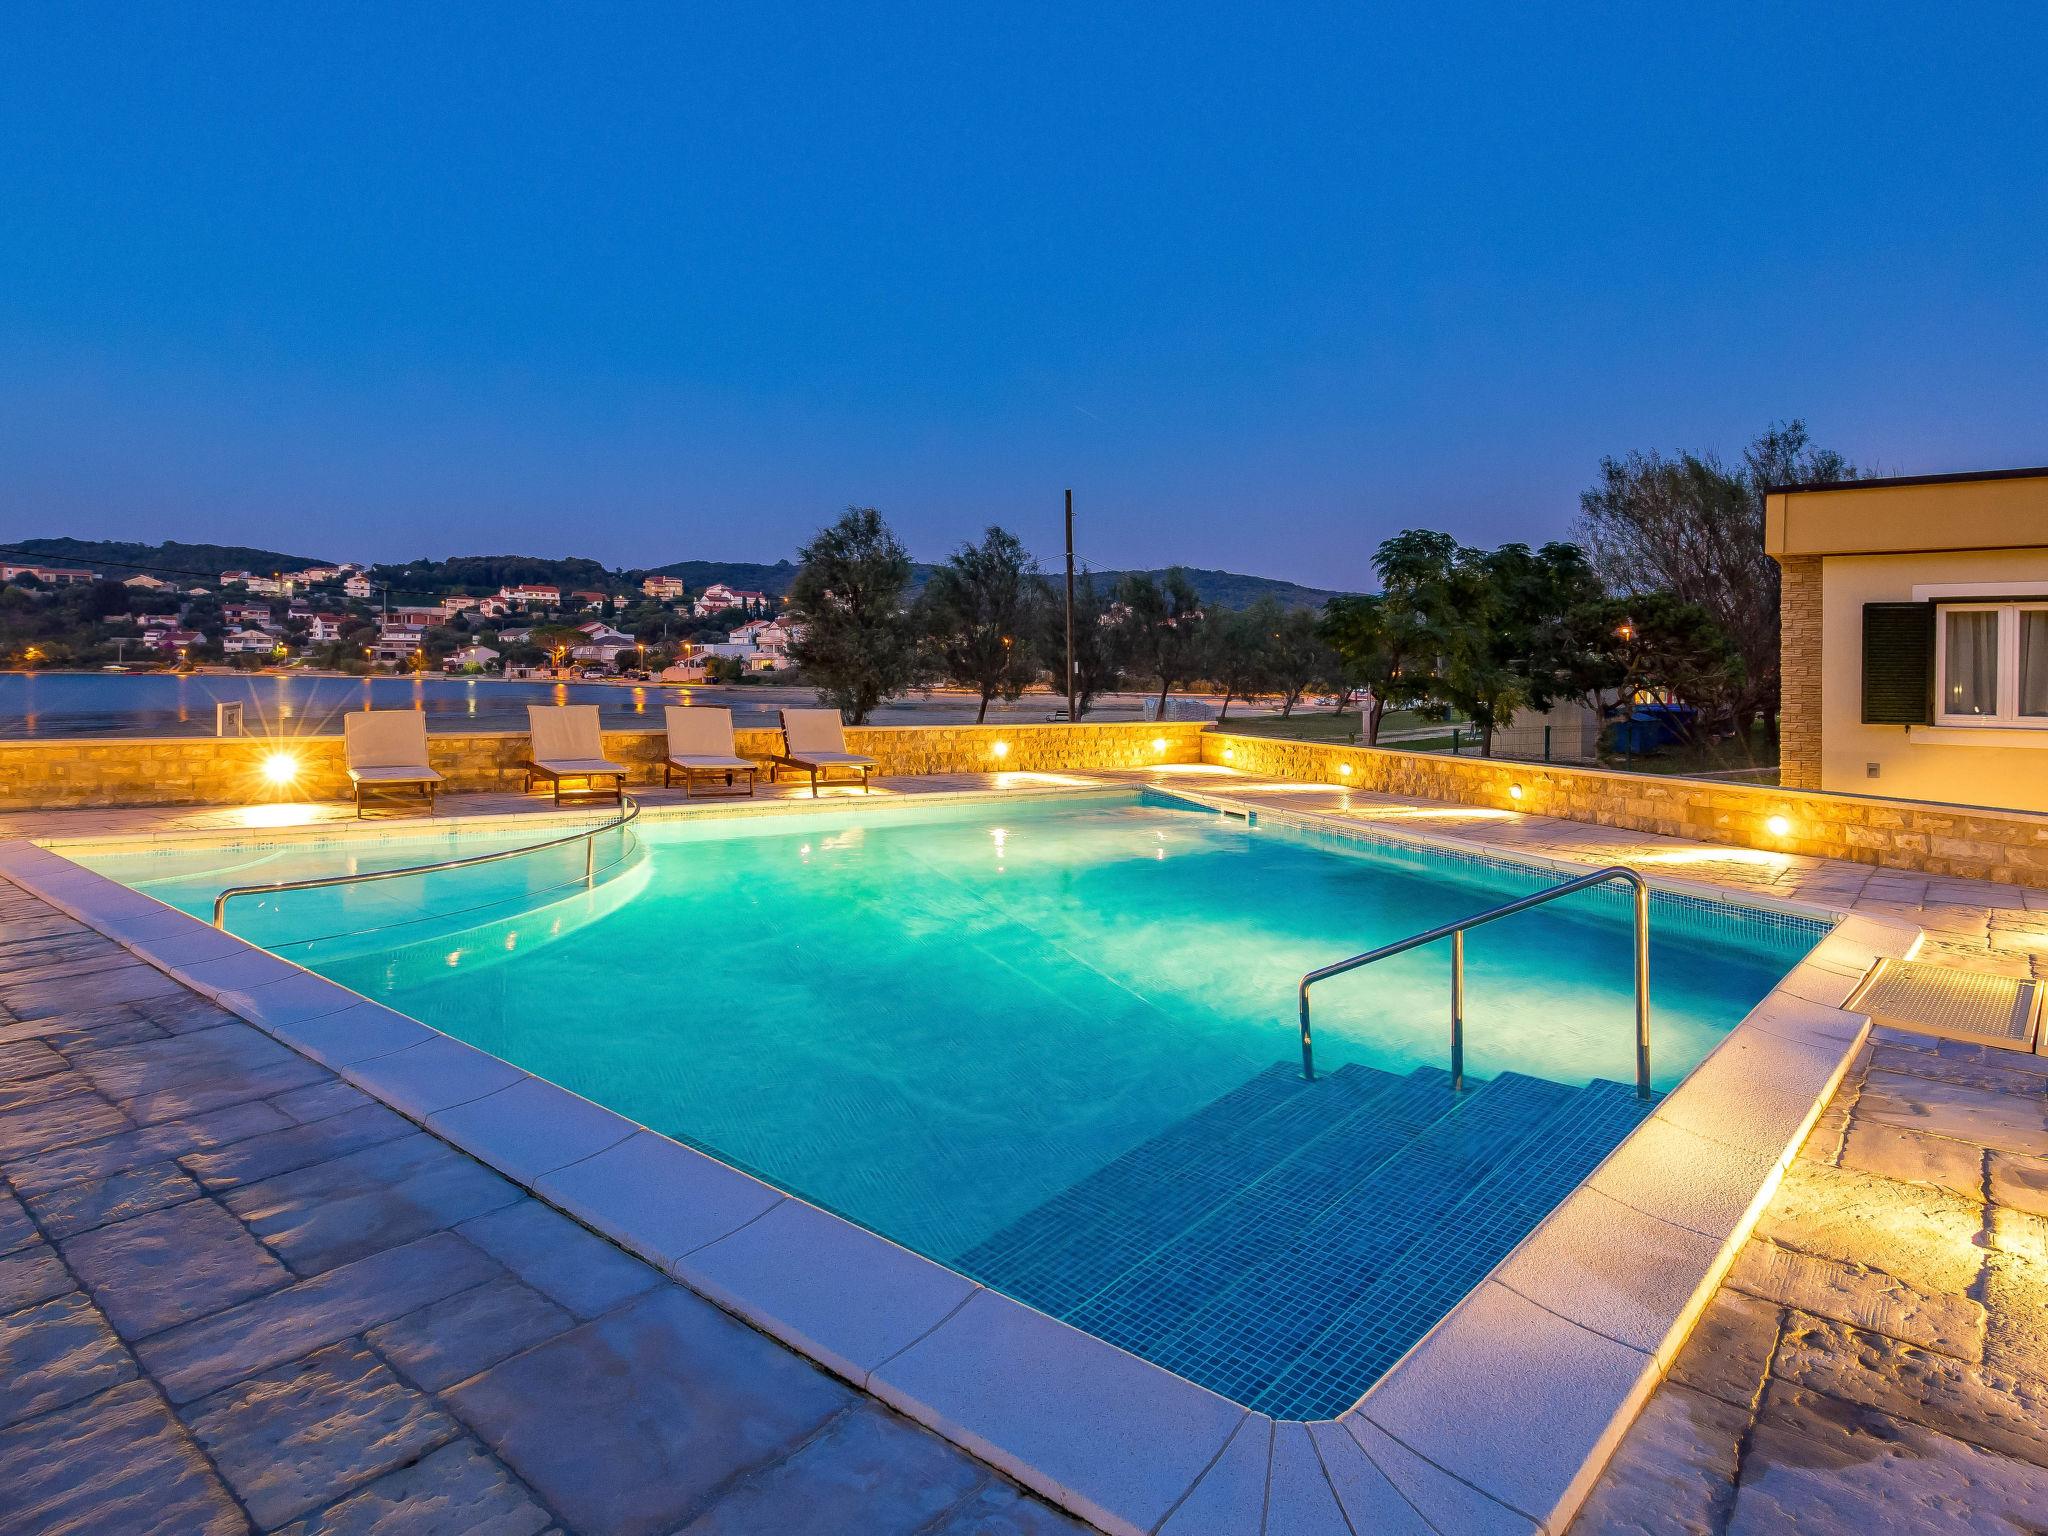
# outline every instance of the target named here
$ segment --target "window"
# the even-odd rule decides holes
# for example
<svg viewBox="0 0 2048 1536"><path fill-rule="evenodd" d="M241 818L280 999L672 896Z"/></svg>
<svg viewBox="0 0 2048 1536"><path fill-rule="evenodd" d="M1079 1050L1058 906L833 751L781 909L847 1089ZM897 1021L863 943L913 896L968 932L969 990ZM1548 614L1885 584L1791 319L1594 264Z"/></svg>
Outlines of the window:
<svg viewBox="0 0 2048 1536"><path fill-rule="evenodd" d="M2048 728L2048 603L1942 604L1937 629L1937 714L1939 723L1953 725L2003 725Z"/></svg>

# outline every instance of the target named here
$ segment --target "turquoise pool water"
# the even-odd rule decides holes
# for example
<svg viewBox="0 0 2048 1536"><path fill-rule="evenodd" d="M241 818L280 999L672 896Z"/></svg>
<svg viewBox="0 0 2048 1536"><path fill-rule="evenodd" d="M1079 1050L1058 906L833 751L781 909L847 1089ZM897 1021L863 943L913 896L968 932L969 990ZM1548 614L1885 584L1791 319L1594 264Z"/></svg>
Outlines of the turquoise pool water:
<svg viewBox="0 0 2048 1536"><path fill-rule="evenodd" d="M649 822L605 840L600 887L583 891L576 849L445 874L238 903L233 929L366 994L1249 1401L1280 1391L1309 1341L1294 1339L1226 1368L1199 1314L1248 1286L1245 1308L1302 1283L1300 1266L1386 1226L1385 1201L1450 1202L1505 1178L1519 1202L1499 1237L1519 1236L1639 1118L1633 1079L1627 903L1622 892L1579 895L1469 936L1467 1072L1478 1087L1456 1101L1442 1078L1447 1039L1447 954L1420 951L1322 985L1316 997L1319 1084L1299 1082L1293 989L1302 971L1536 889L1550 878L1499 865L1230 819L1149 792ZM1673 1085L1816 940L1818 924L1660 898L1653 912L1653 1061L1658 1088ZM81 861L202 916L222 885L399 864L508 844L510 832L94 854ZM1346 1277L1428 1272L1439 1292L1459 1279L1409 1246L1350 1264ZM1353 1349L1295 1396L1348 1401L1364 1385ZM1416 1305L1432 1322L1456 1296ZM1347 1220L1346 1200L1381 1215Z"/></svg>

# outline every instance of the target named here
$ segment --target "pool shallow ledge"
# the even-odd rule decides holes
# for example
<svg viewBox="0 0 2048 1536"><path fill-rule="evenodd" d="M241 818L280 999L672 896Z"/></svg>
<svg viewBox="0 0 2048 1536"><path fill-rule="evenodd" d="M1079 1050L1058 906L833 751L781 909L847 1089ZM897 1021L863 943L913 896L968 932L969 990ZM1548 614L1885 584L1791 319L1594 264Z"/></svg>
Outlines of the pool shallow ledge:
<svg viewBox="0 0 2048 1536"><path fill-rule="evenodd" d="M1629 1423L1663 1375L1864 1042L1870 1021L1839 1006L1877 958L1912 955L1924 936L1915 924L1848 916L1661 1102L1647 1121L1346 1412L1313 1424L1267 1418L490 1055L25 840L0 841L0 873L516 1181L712 1301L1099 1527L1122 1536L1393 1530L1560 1531L1576 1511Z"/></svg>

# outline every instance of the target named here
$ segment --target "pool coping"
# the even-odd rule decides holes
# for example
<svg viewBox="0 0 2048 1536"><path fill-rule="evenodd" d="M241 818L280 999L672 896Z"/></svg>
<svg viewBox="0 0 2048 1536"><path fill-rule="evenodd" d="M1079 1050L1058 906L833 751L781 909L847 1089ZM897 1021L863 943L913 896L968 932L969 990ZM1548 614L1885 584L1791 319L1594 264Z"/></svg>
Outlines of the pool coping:
<svg viewBox="0 0 2048 1536"><path fill-rule="evenodd" d="M0 872L663 1270L674 1279L1104 1530L1116 1533L1346 1532L1377 1527L1561 1531L1693 1326L1869 1032L1869 1019L1840 1007L1878 957L1910 958L1926 935L1914 924L1649 875L1653 888L1712 902L1824 918L1835 926L1597 1169L1353 1405L1331 1420L1272 1420L817 1207L64 857L58 849L123 840L0 841ZM1585 872L1583 863L1251 802L1231 802L1262 817L1539 870ZM243 842L282 830L352 837L356 823L290 829L200 830L207 840ZM1028 790L946 792L882 804L1011 799ZM762 802L789 813L847 809L843 800ZM438 827L504 825L515 816L445 818ZM1195 804L1229 795L1165 789ZM1123 786L1045 786L1050 795Z"/></svg>

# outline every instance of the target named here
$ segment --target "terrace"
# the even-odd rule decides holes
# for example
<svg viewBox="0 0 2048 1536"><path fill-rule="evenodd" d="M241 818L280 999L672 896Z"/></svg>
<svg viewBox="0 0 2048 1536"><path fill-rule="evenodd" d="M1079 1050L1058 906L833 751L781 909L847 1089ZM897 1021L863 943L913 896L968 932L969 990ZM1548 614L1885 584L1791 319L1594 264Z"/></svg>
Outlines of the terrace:
<svg viewBox="0 0 2048 1536"><path fill-rule="evenodd" d="M70 871L67 843L330 835L349 809L324 803L51 809L0 816L5 845L0 991L0 1245L0 1414L8 1464L34 1469L0 1492L0 1529L364 1529L438 1510L484 1529L914 1531L1516 1529L1922 1528L1962 1507L2024 1526L2048 1518L2048 1440L2038 1427L2048 1356L2038 1320L2048 1295L2048 1067L2024 1051L1881 1029L1840 1008L1873 957L1906 954L1974 975L2033 977L2048 967L2048 891L1756 845L1822 836L1803 824L1777 835L1682 837L1516 808L1567 803L1600 775L1473 777L1459 798L1382 788L1406 754L1330 750L1307 769L1246 738L1174 739L1158 765L959 771L993 736L944 771L891 776L876 797L834 796L832 810L1157 783L1261 816L1498 856L1559 873L1627 863L1665 888L1856 917L1763 1006L1632 1141L1349 1414L1305 1424L1246 1411L1046 1319L977 1336L967 1323L1000 1298L886 1243L844 1247L843 1224L679 1164L612 1199L554 1175L590 1153L445 1113L518 1086L517 1072L465 1048L457 1088L380 1072L406 1024L326 982L266 981L291 1007L204 978L242 946L189 922L145 922L117 886ZM517 793L454 796L453 817L559 824ZM633 791L657 820L731 815L648 786ZM806 815L807 792L764 786L758 815ZM565 1138L586 1135L574 1098L555 1090Z"/></svg>

